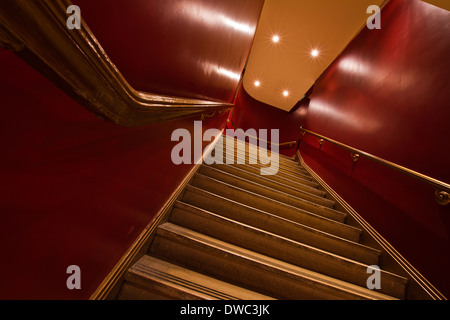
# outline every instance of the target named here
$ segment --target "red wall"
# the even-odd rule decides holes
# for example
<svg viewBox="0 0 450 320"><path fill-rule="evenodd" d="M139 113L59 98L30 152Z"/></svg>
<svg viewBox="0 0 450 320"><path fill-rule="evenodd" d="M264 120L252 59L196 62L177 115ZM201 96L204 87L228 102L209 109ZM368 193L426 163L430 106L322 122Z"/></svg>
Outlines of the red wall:
<svg viewBox="0 0 450 320"><path fill-rule="evenodd" d="M263 103L251 97L241 85L237 96L234 109L230 117L236 127L245 130L252 128L257 130L264 129L268 129L268 140L270 140L270 129L279 129L280 136L279 141L281 143L300 140L301 134L299 128L305 117L305 110L304 106L308 104L307 100L300 101L290 113ZM285 147L280 148L280 153L289 156L294 156L297 149L297 145L291 148ZM228 128L233 129L232 125L228 124Z"/></svg>
<svg viewBox="0 0 450 320"><path fill-rule="evenodd" d="M0 104L2 109L0 147L3 152L0 158L0 206L3 218L0 227L2 260L0 271L4 278L1 286L0 299L88 299L91 295L193 167L192 165L174 165L171 160L171 151L176 142L171 142L171 135L174 129L185 128L192 132L194 118L156 124L138 128L124 128L102 120L91 114L11 52L0 49ZM93 1L75 0L81 9L81 15L120 72L135 89L159 94L233 102L241 75L255 34L238 31L231 26L256 27L264 0L243 0L211 1L203 0L175 1L154 0L112 1L101 0ZM81 268L81 290L69 290L66 286L66 268L73 263ZM203 129L225 127L227 112L204 121ZM229 77L225 71L235 72L238 78Z"/></svg>
<svg viewBox="0 0 450 320"><path fill-rule="evenodd" d="M174 1L160 0L74 0L74 4L79 5L82 17L101 44L110 58L133 88L144 91L183 97L208 99L232 103L253 41L254 32L239 31L239 27L255 30L265 0L223 0L219 1L197 0Z"/></svg>
<svg viewBox="0 0 450 320"><path fill-rule="evenodd" d="M1 88L0 101L2 112L0 119L0 148L3 152L0 158L0 204L2 220L0 224L0 250L2 254L0 272L3 276L0 293L0 299L87 299L94 291L191 169L191 165L174 165L171 160L171 151L176 142L171 142L172 130L185 127L192 133L194 119L167 122L138 128L125 128L104 121L94 116L67 96L11 52L0 49ZM81 290L68 290L66 286L66 268L73 263L81 268ZM227 113L204 121L204 128L224 128Z"/></svg>
<svg viewBox="0 0 450 320"><path fill-rule="evenodd" d="M418 0L391 0L382 11L382 30L364 29L315 84L309 107L304 108L306 128L443 181L450 182L450 150L447 142L450 131L450 88L448 79L450 67L450 13ZM306 135L300 146L302 156L311 167L390 242L404 256L444 294L450 295L450 276L448 272L450 245L450 206L441 207L434 200L434 189L420 182L382 167L368 160L360 159L356 166L352 162L349 153L326 143L320 149L316 138Z"/></svg>

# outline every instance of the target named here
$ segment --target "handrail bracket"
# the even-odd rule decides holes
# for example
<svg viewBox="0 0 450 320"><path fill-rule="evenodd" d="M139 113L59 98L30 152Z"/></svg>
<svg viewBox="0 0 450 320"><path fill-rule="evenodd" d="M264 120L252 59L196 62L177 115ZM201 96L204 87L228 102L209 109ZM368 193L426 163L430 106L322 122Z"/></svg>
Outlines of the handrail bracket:
<svg viewBox="0 0 450 320"><path fill-rule="evenodd" d="M438 190L436 190L435 195L436 196L436 200L438 203L439 204L445 206L443 205L448 205L450 202L450 194L444 191Z"/></svg>

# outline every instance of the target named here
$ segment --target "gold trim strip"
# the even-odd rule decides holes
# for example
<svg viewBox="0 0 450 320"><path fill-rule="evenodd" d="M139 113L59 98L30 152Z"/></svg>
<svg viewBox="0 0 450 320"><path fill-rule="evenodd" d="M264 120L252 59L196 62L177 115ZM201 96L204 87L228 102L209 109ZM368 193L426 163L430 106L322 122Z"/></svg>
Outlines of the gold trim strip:
<svg viewBox="0 0 450 320"><path fill-rule="evenodd" d="M414 268L410 262L409 262L384 238L356 211L333 189L318 175L304 162L299 150L297 150L297 156L301 164L326 191L350 214L370 236L372 236L375 240L403 269L433 300L447 300L447 298L424 277L418 270Z"/></svg>

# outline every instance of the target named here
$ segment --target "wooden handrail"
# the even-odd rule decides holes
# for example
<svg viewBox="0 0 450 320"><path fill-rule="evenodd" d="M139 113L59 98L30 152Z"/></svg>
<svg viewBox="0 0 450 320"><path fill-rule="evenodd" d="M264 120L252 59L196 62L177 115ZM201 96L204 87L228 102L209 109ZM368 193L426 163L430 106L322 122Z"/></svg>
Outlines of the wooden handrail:
<svg viewBox="0 0 450 320"><path fill-rule="evenodd" d="M306 132L307 133L314 136L320 138L319 143L321 144L325 141L327 141L351 152L352 157L354 162L357 162L361 156L371 160L375 162L397 171L410 176L423 182L433 186L436 190L435 194L437 202L441 205L446 205L450 203L450 184L444 182L413 170L402 166L353 147L349 146L345 144L319 134L306 129L302 125L299 129L303 132L303 136Z"/></svg>
<svg viewBox="0 0 450 320"><path fill-rule="evenodd" d="M76 98L84 107L98 116L117 124L129 127L143 126L153 123L209 114L230 109L234 104L214 101L166 96L136 90L129 84L108 56L84 20L82 18L81 29L68 30L66 23L67 16L66 8L73 3L69 0L51 1L21 1L4 1L0 7L0 46L16 53L29 64L49 78L72 97Z"/></svg>

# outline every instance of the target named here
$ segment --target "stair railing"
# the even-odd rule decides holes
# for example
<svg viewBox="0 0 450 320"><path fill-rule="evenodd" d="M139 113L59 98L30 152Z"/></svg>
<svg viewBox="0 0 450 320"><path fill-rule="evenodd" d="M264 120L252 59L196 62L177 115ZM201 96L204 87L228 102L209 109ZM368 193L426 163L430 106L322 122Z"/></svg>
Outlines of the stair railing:
<svg viewBox="0 0 450 320"><path fill-rule="evenodd" d="M304 136L307 133L316 137L319 138L319 144L322 145L324 141L326 141L338 146L351 152L351 156L354 162L358 161L360 157L364 157L373 161L419 180L435 187L435 197L438 204L443 205L448 205L450 202L450 184L444 182L426 175L376 156L332 139L306 129L305 129L303 125L299 128Z"/></svg>

